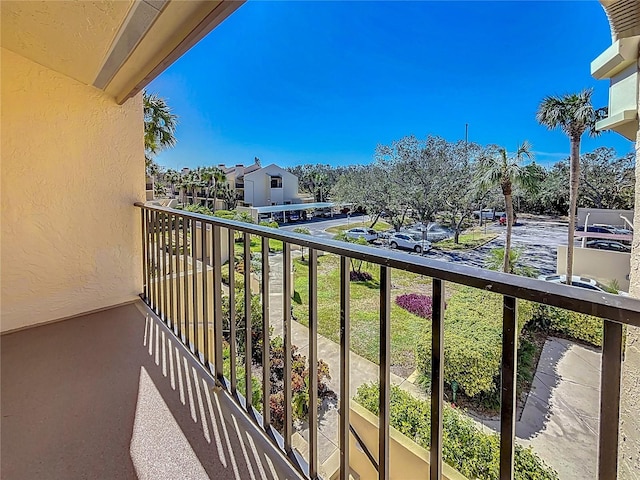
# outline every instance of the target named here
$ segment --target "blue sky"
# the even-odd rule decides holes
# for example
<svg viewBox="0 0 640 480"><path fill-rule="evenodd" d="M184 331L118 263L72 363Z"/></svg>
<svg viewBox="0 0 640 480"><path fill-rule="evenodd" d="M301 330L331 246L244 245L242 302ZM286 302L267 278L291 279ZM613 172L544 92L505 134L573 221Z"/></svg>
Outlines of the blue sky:
<svg viewBox="0 0 640 480"><path fill-rule="evenodd" d="M594 87L594 106L607 106L608 83L590 77L590 62L611 44L608 22L597 0L562 2L473 2L303 2L249 1L147 87L165 98L179 117L178 146L157 156L158 163L169 168L204 165L251 163L256 155L264 164L275 163L285 166L307 163L350 164L371 162L376 144L387 144L406 135L438 135L452 141L464 138L465 123L469 123L469 140L484 144L495 143L512 150L526 138L533 144L537 162L546 164L568 156L569 142L561 132L549 132L535 122L535 111L544 95L566 93ZM584 138L582 152L601 146L613 146L621 155L631 150L632 143L612 132L595 139Z"/></svg>

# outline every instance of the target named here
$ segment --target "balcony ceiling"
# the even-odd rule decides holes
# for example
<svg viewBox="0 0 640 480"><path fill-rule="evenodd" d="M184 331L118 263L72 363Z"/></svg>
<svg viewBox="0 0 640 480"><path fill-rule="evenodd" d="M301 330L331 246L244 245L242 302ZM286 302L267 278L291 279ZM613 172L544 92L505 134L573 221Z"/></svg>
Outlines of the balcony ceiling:
<svg viewBox="0 0 640 480"><path fill-rule="evenodd" d="M85 84L92 84L111 44L133 3L133 0L120 2L106 1L82 2L78 5L74 2L24 1L3 1L1 5L2 37L2 46L28 59L73 78Z"/></svg>
<svg viewBox="0 0 640 480"><path fill-rule="evenodd" d="M53 70L105 91L121 103L139 91L240 6L242 1L162 0L42 1L4 0L0 2L1 38L2 47Z"/></svg>

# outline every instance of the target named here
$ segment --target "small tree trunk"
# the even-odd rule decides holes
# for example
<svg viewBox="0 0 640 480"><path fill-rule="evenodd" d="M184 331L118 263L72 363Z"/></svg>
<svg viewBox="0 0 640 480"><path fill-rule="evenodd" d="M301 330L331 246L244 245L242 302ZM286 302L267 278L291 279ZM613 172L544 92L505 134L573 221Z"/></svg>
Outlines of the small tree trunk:
<svg viewBox="0 0 640 480"><path fill-rule="evenodd" d="M378 221L380 217L380 213L378 213L375 217L373 222L369 227L369 228L373 228Z"/></svg>
<svg viewBox="0 0 640 480"><path fill-rule="evenodd" d="M513 220L513 206L512 195L509 193L505 195L506 216L507 216L505 247L504 256L503 271L506 273L511 273L510 258L511 243L511 239Z"/></svg>
<svg viewBox="0 0 640 480"><path fill-rule="evenodd" d="M569 215L568 238L567 254L566 273L566 284L571 285L573 270L574 238L576 218L577 202L578 189L580 176L580 137L571 139L570 166L570 198Z"/></svg>

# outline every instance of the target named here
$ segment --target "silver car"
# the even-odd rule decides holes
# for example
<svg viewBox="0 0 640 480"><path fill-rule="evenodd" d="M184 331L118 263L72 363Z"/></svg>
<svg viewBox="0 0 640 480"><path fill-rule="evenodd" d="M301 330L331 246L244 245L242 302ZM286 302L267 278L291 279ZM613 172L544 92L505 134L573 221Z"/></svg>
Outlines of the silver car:
<svg viewBox="0 0 640 480"><path fill-rule="evenodd" d="M431 242L422 239L420 234L413 234L401 232L392 234L389 238L389 245L391 249L399 248L411 250L415 251L416 253L420 253L428 251L432 248Z"/></svg>

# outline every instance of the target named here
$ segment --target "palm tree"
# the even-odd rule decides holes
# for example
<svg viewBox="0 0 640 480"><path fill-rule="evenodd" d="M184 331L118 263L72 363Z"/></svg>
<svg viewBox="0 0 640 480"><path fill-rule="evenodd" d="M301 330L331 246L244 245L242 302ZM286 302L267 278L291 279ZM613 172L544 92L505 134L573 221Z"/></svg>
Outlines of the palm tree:
<svg viewBox="0 0 640 480"><path fill-rule="evenodd" d="M144 137L145 147L145 162L148 167L153 161L152 156L165 149L175 146L176 142L175 132L177 124L177 116L171 113L171 109L166 103L164 99L155 94L149 94L144 90L143 96Z"/></svg>
<svg viewBox="0 0 640 480"><path fill-rule="evenodd" d="M216 207L216 199L218 198L219 194L223 188L227 185L227 179L226 175L223 170L217 167L213 167L213 178L214 182L213 187L213 195L214 199L213 206L212 210L215 211Z"/></svg>
<svg viewBox="0 0 640 480"><path fill-rule="evenodd" d="M175 196L176 192L176 187L178 183L180 180L180 173L173 169L168 169L165 174L164 177L169 183L170 185L172 196Z"/></svg>
<svg viewBox="0 0 640 480"><path fill-rule="evenodd" d="M209 198L211 189L211 185L214 178L213 167L206 167L201 170L200 175L201 182L204 188L205 192L205 207L209 208ZM214 199L214 208L215 206L215 197Z"/></svg>
<svg viewBox="0 0 640 480"><path fill-rule="evenodd" d="M597 135L595 124L599 116L599 111L594 110L591 102L592 90L588 89L576 94L568 94L561 97L557 96L548 96L543 99L539 106L536 116L537 121L551 130L559 127L570 139L570 196L567 259L567 284L571 284L573 270L574 234L576 219L577 200L580 172L580 144L582 135L588 131L591 136Z"/></svg>
<svg viewBox="0 0 640 480"><path fill-rule="evenodd" d="M522 162L524 157L532 158L531 145L525 140L512 157L508 156L506 149L498 147L497 154L482 156L479 161L477 174L480 191L486 191L496 186L500 187L505 200L505 205L507 218L505 248L503 271L507 273L511 273L510 259L512 226L514 217L512 195L514 184L526 190L534 189L534 179L531 174L531 170L523 166Z"/></svg>

